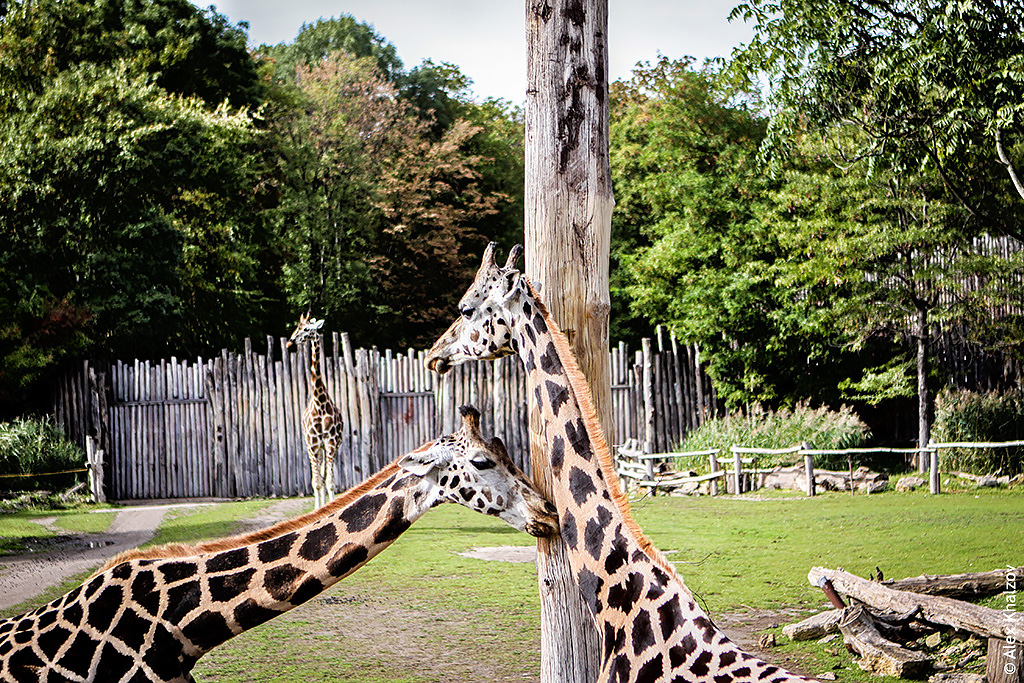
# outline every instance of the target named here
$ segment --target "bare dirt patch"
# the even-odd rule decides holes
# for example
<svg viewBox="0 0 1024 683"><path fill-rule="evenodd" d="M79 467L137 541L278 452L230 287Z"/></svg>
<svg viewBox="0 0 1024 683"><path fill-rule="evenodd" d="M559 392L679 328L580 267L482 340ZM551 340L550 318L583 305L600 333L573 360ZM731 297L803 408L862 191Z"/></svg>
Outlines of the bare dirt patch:
<svg viewBox="0 0 1024 683"><path fill-rule="evenodd" d="M487 561L502 561L514 563L535 563L537 555L536 546L496 546L492 547L475 548L458 554L465 557Z"/></svg>
<svg viewBox="0 0 1024 683"><path fill-rule="evenodd" d="M465 683L471 681L493 681L497 682L535 680L539 674L540 633L530 638L515 637L516 653L507 650L509 640L486 618L478 618L471 611L457 610L415 609L387 596L372 595L359 591L349 592L342 588L333 594L311 601L305 615L331 634L331 646L342 648L350 659L371 658L375 666L386 660L392 675L414 674L439 683Z"/></svg>
<svg viewBox="0 0 1024 683"><path fill-rule="evenodd" d="M819 672L807 669L811 665L806 658L771 647L765 648L760 646L760 638L770 630L807 616L805 611L795 609L771 610L759 610L755 609L743 612L725 612L712 615L713 622L732 640L742 649L768 662L779 665L796 674L813 677Z"/></svg>

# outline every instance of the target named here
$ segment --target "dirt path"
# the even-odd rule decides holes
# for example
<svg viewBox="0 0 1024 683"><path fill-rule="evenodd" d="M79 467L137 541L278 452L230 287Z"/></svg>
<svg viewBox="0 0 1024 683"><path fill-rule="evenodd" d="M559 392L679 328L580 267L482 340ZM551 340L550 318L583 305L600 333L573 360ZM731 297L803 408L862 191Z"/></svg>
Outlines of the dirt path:
<svg viewBox="0 0 1024 683"><path fill-rule="evenodd" d="M5 609L30 599L46 589L82 572L99 567L103 562L120 552L134 548L151 539L169 508L190 508L215 504L192 502L150 505L133 505L118 511L109 529L105 533L77 535L62 533L53 541L53 550L0 558L0 609ZM305 500L289 498L273 503L258 516L247 521L238 532L258 529L297 514L304 508ZM34 521L49 529L55 518L43 518Z"/></svg>

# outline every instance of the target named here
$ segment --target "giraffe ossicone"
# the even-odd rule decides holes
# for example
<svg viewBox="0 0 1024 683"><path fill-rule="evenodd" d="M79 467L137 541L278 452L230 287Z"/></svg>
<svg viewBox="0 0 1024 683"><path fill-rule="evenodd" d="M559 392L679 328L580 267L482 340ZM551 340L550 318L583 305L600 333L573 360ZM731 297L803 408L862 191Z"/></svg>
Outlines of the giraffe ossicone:
<svg viewBox="0 0 1024 683"><path fill-rule="evenodd" d="M20 616L0 620L0 682L131 683L135 682L192 683L191 671L199 658L227 640L305 602L347 576L381 552L430 508L442 502L455 502L502 520L537 537L557 532L557 517L551 504L539 495L508 455L500 439L485 439L479 432L479 413L473 407L462 407L462 428L398 459L356 487L310 513L249 534L192 545L176 544L121 553L83 584L56 600Z"/></svg>
<svg viewBox="0 0 1024 683"><path fill-rule="evenodd" d="M570 566L602 638L600 683L790 683L806 680L741 650L711 622L672 566L648 540L633 519L620 487L612 455L593 406L590 390L567 341L527 278L515 268L522 248L516 247L502 267L494 259L496 244L488 245L475 279L459 303L459 316L428 352L426 365L441 374L460 362L519 354L527 372L528 394L544 420L542 433L551 465L554 500Z"/></svg>
<svg viewBox="0 0 1024 683"><path fill-rule="evenodd" d="M319 508L334 498L335 492L334 464L343 428L343 417L331 399L323 380L322 367L322 335L320 331L325 320L312 318L308 312L301 316L298 326L289 339L287 346L309 342L311 346L310 353L311 395L308 403L302 414L303 435L310 463L311 481L315 507Z"/></svg>

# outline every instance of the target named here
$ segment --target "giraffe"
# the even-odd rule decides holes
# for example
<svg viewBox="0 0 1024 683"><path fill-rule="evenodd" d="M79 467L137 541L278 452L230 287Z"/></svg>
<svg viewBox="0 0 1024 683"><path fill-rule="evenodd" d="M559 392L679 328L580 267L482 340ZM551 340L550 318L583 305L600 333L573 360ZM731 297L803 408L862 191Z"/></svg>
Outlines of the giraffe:
<svg viewBox="0 0 1024 683"><path fill-rule="evenodd" d="M311 363L310 367L312 394L308 403L302 414L303 434L309 458L311 474L311 483L314 499L314 507L318 508L332 500L335 494L334 462L342 429L342 416L330 398L323 380L322 365L321 329L325 321L312 318L307 313L301 316L298 326L289 339L288 346L310 341Z"/></svg>
<svg viewBox="0 0 1024 683"><path fill-rule="evenodd" d="M541 413L545 445L552 467L554 500L571 570L598 628L602 643L600 683L649 683L657 681L680 683L788 683L806 680L742 651L714 625L676 572L635 523L620 488L612 456L594 409L592 396L566 338L539 299L530 281L515 268L522 249L515 246L503 268L494 262L495 243L488 245L475 280L459 303L459 317L426 355L428 367L442 374L459 362L518 354L526 366L528 386Z"/></svg>
<svg viewBox="0 0 1024 683"><path fill-rule="evenodd" d="M557 517L551 504L541 497L509 457L500 439L485 440L479 432L479 412L463 405L461 429L401 457L322 508L261 531L195 545L176 544L122 553L79 587L44 606L20 616L0 620L0 682L193 683L191 671L197 660L222 642L303 603L357 570L390 544L428 509L442 502L455 502L485 514L498 516L513 527L539 537L557 532Z"/></svg>

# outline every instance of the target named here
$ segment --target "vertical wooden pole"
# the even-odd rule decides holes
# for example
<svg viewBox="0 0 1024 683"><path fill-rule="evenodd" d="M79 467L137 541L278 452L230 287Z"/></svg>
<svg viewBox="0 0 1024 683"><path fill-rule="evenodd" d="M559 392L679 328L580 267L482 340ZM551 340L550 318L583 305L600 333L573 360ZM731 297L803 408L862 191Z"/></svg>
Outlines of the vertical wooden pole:
<svg viewBox="0 0 1024 683"><path fill-rule="evenodd" d="M608 154L607 0L526 0L527 55L525 224L526 270L561 328L565 331L592 390L598 415L611 444L610 372L608 346L610 221L613 203ZM593 683L600 669L600 638L572 575L561 540L538 540L538 569L541 597L541 682ZM531 459L534 478L541 492L551 493L552 481L537 410L531 405Z"/></svg>
<svg viewBox="0 0 1024 683"><path fill-rule="evenodd" d="M712 452L709 457L710 472L713 474L719 472L719 465L717 457L717 452ZM710 495L714 496L718 494L718 479L710 479Z"/></svg>
<svg viewBox="0 0 1024 683"><path fill-rule="evenodd" d="M931 399L927 380L928 370L928 356L929 332L928 309L920 308L917 312L915 324L915 336L917 344L917 357L918 423L918 449L925 449L930 442L930 419ZM928 471L929 464L926 451L918 450L918 472L923 473Z"/></svg>
<svg viewBox="0 0 1024 683"><path fill-rule="evenodd" d="M654 381L653 374L651 343L650 338L643 338L642 343L642 373L644 413L644 436L643 453L648 454L654 452L655 428L655 406L653 385Z"/></svg>
<svg viewBox="0 0 1024 683"><path fill-rule="evenodd" d="M743 492L742 485L742 459L740 451L733 451L734 461L734 494L738 495Z"/></svg>
<svg viewBox="0 0 1024 683"><path fill-rule="evenodd" d="M804 455L805 468L807 476L806 489L806 495L810 497L815 495L815 478L813 456L809 454ZM809 444L804 443L803 446L804 450L809 450Z"/></svg>
<svg viewBox="0 0 1024 683"><path fill-rule="evenodd" d="M931 495L940 493L940 476L939 465L938 450L933 448L932 450L926 452L929 460L929 469L930 491ZM921 452L921 457L925 457L925 452Z"/></svg>
<svg viewBox="0 0 1024 683"><path fill-rule="evenodd" d="M986 674L985 678L988 683L1022 683L1024 676L1021 659L1024 654L1024 647L1022 643L1013 638L1006 640L995 638L989 638L987 642Z"/></svg>

